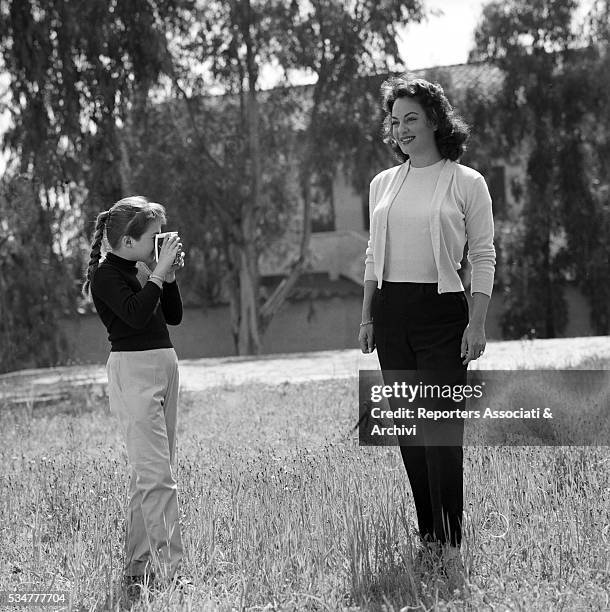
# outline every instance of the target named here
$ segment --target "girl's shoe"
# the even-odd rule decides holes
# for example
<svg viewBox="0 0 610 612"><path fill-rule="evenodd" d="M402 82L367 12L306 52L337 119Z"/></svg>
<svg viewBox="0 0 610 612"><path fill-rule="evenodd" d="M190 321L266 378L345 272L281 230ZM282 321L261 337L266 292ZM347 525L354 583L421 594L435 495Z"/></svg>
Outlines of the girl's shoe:
<svg viewBox="0 0 610 612"><path fill-rule="evenodd" d="M191 579L183 575L176 575L172 580L172 585L178 590L183 591L188 590L195 586Z"/></svg>
<svg viewBox="0 0 610 612"><path fill-rule="evenodd" d="M154 587L154 576L151 574L146 574L144 575L126 575L123 577L122 586L123 592L129 601L139 599L144 588L151 589Z"/></svg>

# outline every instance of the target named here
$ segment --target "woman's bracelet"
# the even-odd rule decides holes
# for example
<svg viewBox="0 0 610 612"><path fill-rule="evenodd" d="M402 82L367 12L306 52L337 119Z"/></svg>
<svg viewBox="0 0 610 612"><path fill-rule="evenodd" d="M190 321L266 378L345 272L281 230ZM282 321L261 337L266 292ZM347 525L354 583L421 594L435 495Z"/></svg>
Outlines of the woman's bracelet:
<svg viewBox="0 0 610 612"><path fill-rule="evenodd" d="M360 327L364 327L365 326L373 323L373 319L371 319L360 323Z"/></svg>

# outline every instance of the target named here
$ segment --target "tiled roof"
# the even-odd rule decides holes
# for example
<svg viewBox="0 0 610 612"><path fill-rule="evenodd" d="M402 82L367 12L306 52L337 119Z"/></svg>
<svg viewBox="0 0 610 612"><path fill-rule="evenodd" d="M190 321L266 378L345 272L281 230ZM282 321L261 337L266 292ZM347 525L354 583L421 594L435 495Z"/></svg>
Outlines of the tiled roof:
<svg viewBox="0 0 610 612"><path fill-rule="evenodd" d="M310 244L311 254L311 269L315 272L327 272L330 276L331 280L342 276L362 285L364 273L364 261L368 238L368 234L347 230L337 230L329 232L312 233Z"/></svg>
<svg viewBox="0 0 610 612"><path fill-rule="evenodd" d="M354 283L361 285L363 281L365 252L368 240L368 233L349 230L337 230L325 232L315 232L311 234L309 246L309 263L306 273L326 275L331 282L340 278L349 279ZM269 250L261 258L260 272L262 277L273 277L287 270L287 263L292 258L287 258L281 254L275 256L273 250ZM295 251L292 256L296 256L296 249L298 245L297 237L295 237Z"/></svg>
<svg viewBox="0 0 610 612"><path fill-rule="evenodd" d="M484 62L473 62L475 63L458 64L446 66L440 66L409 72L417 77L439 82L444 87L450 87L457 91L462 91L469 87L476 85L489 93L497 92L501 88L503 81L503 72L497 66Z"/></svg>
<svg viewBox="0 0 610 612"><path fill-rule="evenodd" d="M289 301L298 301L316 299L327 299L333 297L344 297L355 296L360 297L362 294L362 286L348 278L341 276L332 279L328 272L305 272L300 276L298 281L291 291L288 297ZM261 278L261 284L263 291L271 292L284 277L281 275L268 275Z"/></svg>
<svg viewBox="0 0 610 612"><path fill-rule="evenodd" d="M417 77L439 82L444 88L451 89L457 92L464 91L468 86L477 85L487 93L493 93L499 90L503 81L503 74L501 69L492 64L480 61L476 62L433 67L415 70L406 70L407 74ZM266 90L259 91L260 102L264 104L266 99L275 92L286 89L295 92L300 91L307 95L312 95L315 84L305 84L303 85L282 85ZM238 98L235 94L203 95L201 99L207 107L219 105L226 95L230 98ZM370 75L370 78L378 80L381 75ZM405 72L395 72L393 76L399 76Z"/></svg>

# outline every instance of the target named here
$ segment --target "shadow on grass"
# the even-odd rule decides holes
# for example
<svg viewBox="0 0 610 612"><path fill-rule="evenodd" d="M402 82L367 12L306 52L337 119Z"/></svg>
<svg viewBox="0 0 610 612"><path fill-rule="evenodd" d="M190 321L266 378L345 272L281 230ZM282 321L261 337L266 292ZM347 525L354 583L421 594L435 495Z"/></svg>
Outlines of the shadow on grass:
<svg viewBox="0 0 610 612"><path fill-rule="evenodd" d="M364 610L375 612L398 612L402 610L414 611L418 610L443 609L451 604L462 607L466 603L463 598L466 594L465 590L458 592L450 592L449 583L439 563L424 568L413 559L407 562L403 567L393 566L386 568L380 568L378 572L363 579L355 587L352 592L352 602Z"/></svg>

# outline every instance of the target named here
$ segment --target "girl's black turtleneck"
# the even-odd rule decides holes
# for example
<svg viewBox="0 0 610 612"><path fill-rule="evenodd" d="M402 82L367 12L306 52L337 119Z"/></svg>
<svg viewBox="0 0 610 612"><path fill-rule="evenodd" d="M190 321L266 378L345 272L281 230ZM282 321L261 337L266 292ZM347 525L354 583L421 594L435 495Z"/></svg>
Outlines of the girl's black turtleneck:
<svg viewBox="0 0 610 612"><path fill-rule="evenodd" d="M143 287L137 277L136 262L128 260L109 252L94 274L91 286L91 291L95 307L107 330L111 346L111 351L137 351L173 347L166 324L177 325L181 322L183 313L180 293L176 282L169 283L165 282L162 290L152 281L146 282Z"/></svg>

